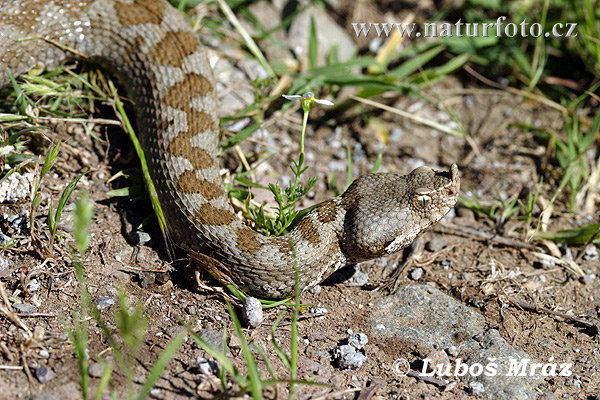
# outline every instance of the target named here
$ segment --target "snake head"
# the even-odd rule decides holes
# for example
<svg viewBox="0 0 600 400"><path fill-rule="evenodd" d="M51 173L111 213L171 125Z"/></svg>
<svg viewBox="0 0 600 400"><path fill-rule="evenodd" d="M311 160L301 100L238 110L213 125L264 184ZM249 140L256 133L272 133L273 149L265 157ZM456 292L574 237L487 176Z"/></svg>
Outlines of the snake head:
<svg viewBox="0 0 600 400"><path fill-rule="evenodd" d="M341 245L344 252L355 261L363 261L393 253L406 247L447 214L457 202L460 186L460 180L457 167L454 163L448 171L436 171L427 167L419 167L407 175L384 173L367 174L358 178L342 196L342 205L346 211L343 230L341 234Z"/></svg>

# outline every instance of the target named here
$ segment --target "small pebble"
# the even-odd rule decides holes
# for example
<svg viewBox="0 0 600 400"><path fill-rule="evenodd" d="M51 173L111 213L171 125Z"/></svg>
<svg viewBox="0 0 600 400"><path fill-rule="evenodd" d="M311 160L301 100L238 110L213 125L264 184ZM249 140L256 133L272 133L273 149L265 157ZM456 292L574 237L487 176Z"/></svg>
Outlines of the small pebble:
<svg viewBox="0 0 600 400"><path fill-rule="evenodd" d="M320 285L315 285L317 286L310 287L308 290L310 293L315 294L319 294L321 292L322 288Z"/></svg>
<svg viewBox="0 0 600 400"><path fill-rule="evenodd" d="M213 376L217 374L218 372L218 368L217 364L213 361L208 360L203 357L197 357L196 360L198 363L198 368L201 373L205 376Z"/></svg>
<svg viewBox="0 0 600 400"><path fill-rule="evenodd" d="M551 392L544 392L540 398L540 400L557 400L557 397Z"/></svg>
<svg viewBox="0 0 600 400"><path fill-rule="evenodd" d="M310 312L313 314L321 314L323 315L328 313L328 312L327 308L323 307L314 307L310 309Z"/></svg>
<svg viewBox="0 0 600 400"><path fill-rule="evenodd" d="M55 376L54 372L50 369L44 366L37 368L35 372L35 376L38 380L40 383L44 384L48 382L55 377Z"/></svg>
<svg viewBox="0 0 600 400"><path fill-rule="evenodd" d="M39 351L39 355L42 357L46 358L49 357L49 352L47 350L43 349Z"/></svg>
<svg viewBox="0 0 600 400"><path fill-rule="evenodd" d="M419 267L420 268L415 268L415 269L411 271L410 276L411 279L417 281L423 276L423 269Z"/></svg>
<svg viewBox="0 0 600 400"><path fill-rule="evenodd" d="M354 347L347 345L343 345L341 346L336 346L333 350L334 359L337 360L341 369L355 369L359 368L363 365L367 358L368 357L364 355L355 351Z"/></svg>
<svg viewBox="0 0 600 400"><path fill-rule="evenodd" d="M242 317L247 326L251 328L257 328L262 323L264 316L263 312L262 305L259 300L253 297L249 296L244 299L242 313Z"/></svg>
<svg viewBox="0 0 600 400"><path fill-rule="evenodd" d="M156 273L153 272L141 271L137 274L140 280L140 284L142 287L146 287L150 285L152 285L156 283Z"/></svg>
<svg viewBox="0 0 600 400"><path fill-rule="evenodd" d="M4 258L0 257L0 277L2 277L8 275L8 271L9 265L10 267L9 261ZM3 235L1 231L0 233L0 245L4 245L3 239Z"/></svg>
<svg viewBox="0 0 600 400"><path fill-rule="evenodd" d="M474 296L471 296L469 299L469 303L470 301L471 305L477 308L484 308L482 307L486 304L482 300Z"/></svg>
<svg viewBox="0 0 600 400"><path fill-rule="evenodd" d="M587 274L582 277L584 284L589 284L593 283L593 282L595 278L595 274Z"/></svg>
<svg viewBox="0 0 600 400"><path fill-rule="evenodd" d="M463 97L463 102L466 108L471 108L474 106L475 102L475 100L473 96L471 95L467 95Z"/></svg>
<svg viewBox="0 0 600 400"><path fill-rule="evenodd" d="M600 256L598 250L595 245L591 244L586 247L583 257L584 260L593 261L599 260Z"/></svg>
<svg viewBox="0 0 600 400"><path fill-rule="evenodd" d="M94 301L94 302L99 309L102 309L107 308L117 303L117 299L116 297L108 296L98 296Z"/></svg>
<svg viewBox="0 0 600 400"><path fill-rule="evenodd" d="M429 360L428 366L430 371L438 370L438 365L446 366L446 365L450 364L449 358L445 351L441 350L436 350L429 353L426 358Z"/></svg>
<svg viewBox="0 0 600 400"><path fill-rule="evenodd" d="M320 331L316 330L318 331L312 331L307 333L307 338L310 342L321 341L325 340L330 336L324 331Z"/></svg>
<svg viewBox="0 0 600 400"><path fill-rule="evenodd" d="M32 279L29 284L28 287L28 289L32 292L39 290L40 286L41 286L37 279Z"/></svg>
<svg viewBox="0 0 600 400"><path fill-rule="evenodd" d="M222 331L214 330L215 329L205 328L207 329L202 329L197 332L198 336L206 342L212 347L219 350L223 349L223 339L224 339ZM235 335L231 338L235 338Z"/></svg>
<svg viewBox="0 0 600 400"><path fill-rule="evenodd" d="M180 333L184 331L186 331L186 327L179 325L175 325L168 327L165 330L165 332L169 337L173 338L177 336Z"/></svg>
<svg viewBox="0 0 600 400"><path fill-rule="evenodd" d="M37 311L37 307L31 304L25 303L16 303L12 305L15 312L23 314L32 314L36 312Z"/></svg>
<svg viewBox="0 0 600 400"><path fill-rule="evenodd" d="M448 243L447 239L441 236L436 236L426 243L426 249L432 252L437 252L445 248L448 244Z"/></svg>
<svg viewBox="0 0 600 400"><path fill-rule="evenodd" d="M473 394L480 394L485 392L485 388L483 384L479 382L470 382L469 385Z"/></svg>
<svg viewBox="0 0 600 400"><path fill-rule="evenodd" d="M357 352L349 353L342 356L339 361L340 368L345 369L358 369L363 365L367 358L367 356Z"/></svg>
<svg viewBox="0 0 600 400"><path fill-rule="evenodd" d="M190 315L194 315L196 314L196 310L195 306L191 305L190 305L185 308L186 312Z"/></svg>
<svg viewBox="0 0 600 400"><path fill-rule="evenodd" d="M348 344L352 346L356 349L362 349L368 342L368 338L366 334L362 333L353 333L349 335L348 340Z"/></svg>
<svg viewBox="0 0 600 400"><path fill-rule="evenodd" d="M97 362L91 364L88 368L88 373L91 377L95 378L99 378L102 377L104 371L104 367L101 363Z"/></svg>
<svg viewBox="0 0 600 400"><path fill-rule="evenodd" d="M446 350L447 353L452 356L455 357L458 355L458 349L455 345L451 346L447 349Z"/></svg>
<svg viewBox="0 0 600 400"><path fill-rule="evenodd" d="M369 275L366 273L361 271L359 266L355 267L355 271L348 283L349 285L354 286L363 286L367 284L369 280Z"/></svg>
<svg viewBox="0 0 600 400"><path fill-rule="evenodd" d="M51 393L44 392L39 394L32 399L37 400L58 400L58 397L55 395Z"/></svg>
<svg viewBox="0 0 600 400"><path fill-rule="evenodd" d="M135 245L142 244L149 242L151 240L151 236L148 233L140 231L134 231L129 234L131 240Z"/></svg>

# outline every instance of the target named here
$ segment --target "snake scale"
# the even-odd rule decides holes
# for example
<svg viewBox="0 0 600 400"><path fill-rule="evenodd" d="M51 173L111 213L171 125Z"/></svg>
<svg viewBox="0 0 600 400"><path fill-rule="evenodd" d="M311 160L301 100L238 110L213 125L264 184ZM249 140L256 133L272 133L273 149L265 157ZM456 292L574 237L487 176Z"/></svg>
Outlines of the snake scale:
<svg viewBox="0 0 600 400"><path fill-rule="evenodd" d="M206 259L215 260L217 267L209 268L213 274L256 296L275 298L288 296L294 292L296 264L302 289L318 284L331 273L343 266L393 253L407 246L446 214L456 204L460 184L457 167L453 164L448 172L438 172L426 167L417 168L409 174L374 173L360 176L343 195L326 201L303 218L287 237L267 237L258 233L237 217L231 205L220 176L218 155L219 123L214 77L201 43L180 13L163 0L0 0L0 88L9 85L8 71L17 76L41 64L49 68L70 58L99 64L117 77L134 101L138 132L167 222L169 233L175 242L199 262Z"/></svg>

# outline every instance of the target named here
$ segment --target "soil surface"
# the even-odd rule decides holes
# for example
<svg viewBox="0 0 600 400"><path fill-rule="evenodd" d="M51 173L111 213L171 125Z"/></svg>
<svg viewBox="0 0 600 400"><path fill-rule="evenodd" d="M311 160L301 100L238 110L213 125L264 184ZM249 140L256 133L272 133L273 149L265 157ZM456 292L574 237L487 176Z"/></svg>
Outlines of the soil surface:
<svg viewBox="0 0 600 400"><path fill-rule="evenodd" d="M598 332L580 321L597 321L600 308L600 262L592 256L577 257L586 249L529 239L527 224L521 219L495 220L476 214L459 203L454 212L423 237L425 246L398 275L399 286L415 282L431 285L484 315L487 327L496 329L510 345L527 353L533 361L572 363L572 375L546 377L537 390L547 398L595 399L600 390ZM306 141L308 173L320 179L300 208L306 207L332 197L332 174L341 187L346 178L346 147L352 149L354 174L369 173L382 150L381 171L407 173L422 164L441 169L457 162L461 174L463 195L488 206L515 196L524 202L543 175L544 181L534 212L535 218L554 193L562 175L553 169L548 144L519 127L525 123L564 134L561 114L552 108L503 91L490 89L466 79L448 77L425 90L423 95L444 99L435 105L420 97L388 96L376 100L451 127L455 117L468 129L469 138L451 136L388 113L361 106L339 115L322 108L312 112ZM34 221L43 243L49 242L45 215L51 198L55 205L64 187L80 172L90 171L79 183L94 202L90 249L84 259L87 288L112 329L117 305L111 305L122 288L130 304L142 303L149 319L146 336L135 360L135 383L141 384L157 357L185 323L206 338L220 339L225 331L228 339L228 356L244 375L247 370L224 300L230 297L206 275L201 289L186 271L185 253L172 262L156 223L141 224L152 212L148 200L110 197L109 190L130 185L120 174L140 174L134 151L120 128L99 125L93 130L103 141L95 140L77 124L49 123L48 140L64 141L56 164L42 186L42 205ZM390 295L391 278L407 257L409 252L362 264L359 271L368 274L368 281L358 286L345 269L317 289L302 294L303 307L299 324L299 378L323 382L328 386L302 385L297 388L297 398L381 399L446 398L478 398L470 387L454 377L442 385L395 373L394 362L406 358L416 372L427 352L400 340L379 337L370 320L377 300ZM35 310L16 309L17 320L0 317L0 367L15 366L0 370L0 399L30 398L52 394L59 398L77 398L79 391L79 373L72 345L65 331L78 304L79 291L70 256L73 226L70 211L64 214L51 258L40 258L31 245L27 223L31 199L0 205L0 228L18 243L1 255L0 278L10 301L33 305ZM298 155L301 114L293 109L282 115L279 102L270 107L264 128L223 159L224 165L233 171L240 163L240 153L251 166L260 165L253 174L260 184L289 181L289 164ZM204 368L212 358L188 337L159 381L151 396L162 399L211 398L222 391L218 377ZM243 330L246 337L263 349L278 379L289 379L289 372L276 355L272 339L289 352L292 314L281 307L265 311L265 320L259 328ZM343 370L332 359L332 349L345 343L351 332L365 333L370 340L361 351L368 359L357 370ZM592 223L597 201L588 212L572 213L566 209L567 192L557 199L547 228L550 232ZM90 325L89 356L90 364L114 358L102 330L91 320ZM287 398L289 386L282 382L265 390L265 398ZM125 396L126 377L117 369L112 376L118 399ZM539 252L577 261L576 266L544 261ZM115 118L110 109L100 106L95 117ZM48 144L31 142L29 152L40 154ZM264 379L269 376L264 362L256 355ZM272 338L272 323L285 312ZM241 90L232 82L222 82L230 90ZM15 215L24 217L21 224L8 221ZM237 386L229 384L228 395L234 395ZM255 190L259 202L269 197ZM98 385L99 377L91 377L92 388ZM134 233L144 231L146 235L140 241Z"/></svg>

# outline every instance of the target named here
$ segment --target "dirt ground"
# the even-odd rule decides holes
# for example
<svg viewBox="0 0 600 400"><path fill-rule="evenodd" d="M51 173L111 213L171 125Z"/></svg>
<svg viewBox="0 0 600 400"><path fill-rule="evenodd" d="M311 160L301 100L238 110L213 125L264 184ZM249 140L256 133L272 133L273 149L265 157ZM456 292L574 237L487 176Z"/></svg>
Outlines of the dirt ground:
<svg viewBox="0 0 600 400"><path fill-rule="evenodd" d="M543 263L535 253L551 251L547 242L527 239L525 222L511 219L500 225L459 205L454 214L425 235L425 249L401 275L401 285L411 282L410 272L417 267L424 271L418 282L434 286L483 314L489 328L497 329L507 342L542 363L551 358L572 365L573 376L546 378L538 389L560 398L597 399L600 391L598 332L564 315L598 323L600 308L600 261L578 256L583 247L560 247L561 256L575 258L585 277L565 265ZM562 115L548 107L503 91L490 90L468 80L447 78L426 91L441 97L469 131L472 141L444 134L390 114L371 109L384 128L368 124L353 111L339 116L321 109L313 114L306 144L309 173L320 179L302 208L331 197L331 170L339 182L345 182L346 146L352 148L355 173L369 173L380 150L384 149L381 171L406 173L421 164L443 168L457 162L461 173L463 196L475 191L483 204L494 204L496 197L525 199L543 174L545 178L537 210L552 196L560 178L549 163L546 143L519 128L519 122L562 131ZM79 172L90 171L80 182L95 203L91 245L85 260L86 279L92 298L115 297L119 289L124 289L130 304L142 303L149 317L148 333L136 360L135 381L142 382L154 360L180 328L182 320L198 331L233 334L233 328L221 292L199 289L184 271L186 254L178 253L182 259L171 262L156 223L144 228L152 240L137 245L131 234L151 212L149 202L110 197L107 191L127 184L123 178L111 180L117 173L138 172L136 157L125 135L115 128L97 127L96 132L105 142L95 141L78 126L61 124L50 125L51 141L64 140L55 168L43 185L42 208L35 222L44 234L45 217L50 197L56 202L66 184ZM361 264L361 271L370 275L367 285L354 286L346 281L323 284L319 293L305 292L301 300L312 305L303 310L299 325L299 377L324 382L331 386L300 386L297 398L383 399L476 398L460 380L441 387L415 378L395 375L392 366L399 357L414 362L427 356L405 343L378 337L369 321L375 301L390 294L383 286L404 257L400 255ZM0 399L31 398L46 392L61 398L78 398L79 375L73 349L64 328L78 302L79 290L67 250L73 239L70 213L64 215L54 259L43 260L27 246L29 233L24 224L14 227L2 215L22 215L27 221L30 199L0 206L0 228L19 242L2 256L7 263L0 273L8 298L37 307L33 314L16 313L35 338L25 342L22 326L0 317L0 365L18 367L0 370ZM289 174L288 165L298 152L300 113L279 114L277 104L260 136L241 145L250 163L265 159L268 151L274 152L254 175L262 184ZM211 358L188 338L169 366L152 395L158 399L211 398L220 391L218 378L201 373L198 357ZM358 370L340 370L331 360L331 348L344 342L350 332L364 332L370 339L363 352L369 358ZM269 310L261 327L244 332L265 351L280 379L288 378L287 371L275 354L271 340L271 325L282 309ZM446 125L452 122L445 108L435 106L419 98L398 96L379 100ZM565 193L558 198L547 229L551 231L593 223L593 214L567 212ZM89 360L111 359L110 351L100 328L91 322ZM275 339L289 351L290 326L288 313L275 332ZM246 369L236 339L229 339L230 358L243 373ZM287 386L281 383L266 390L266 398L286 398ZM42 366L50 369L51 379L42 384L35 374ZM232 151L224 156L224 166L238 166L238 155ZM115 305L101 309L103 317L114 323ZM117 372L114 376L117 392L122 394L125 378ZM526 308L528 304L546 308L537 312ZM31 144L31 151L39 152L43 144ZM206 278L207 285L218 288L218 284ZM430 243L442 240L441 249ZM267 377L263 361L258 364Z"/></svg>

